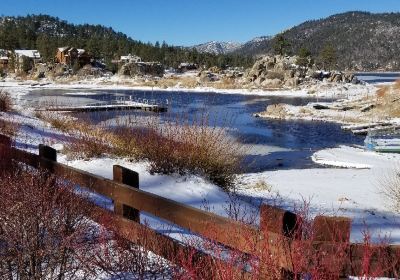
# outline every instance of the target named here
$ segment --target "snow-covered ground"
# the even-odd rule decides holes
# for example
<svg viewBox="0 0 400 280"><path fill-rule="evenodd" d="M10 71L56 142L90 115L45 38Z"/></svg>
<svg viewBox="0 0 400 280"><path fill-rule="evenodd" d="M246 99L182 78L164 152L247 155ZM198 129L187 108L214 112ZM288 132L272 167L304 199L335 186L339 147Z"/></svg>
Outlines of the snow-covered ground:
<svg viewBox="0 0 400 280"><path fill-rule="evenodd" d="M323 99L349 98L354 96L367 95L374 91L375 87L371 85L365 85L339 84L335 85L329 84L323 84L316 86L306 88L294 89L264 90L260 89L218 89L210 87L203 87L187 88L178 86L166 88L158 87L148 87L135 85L132 81L114 76L110 78L100 78L88 80L82 80L78 82L64 83L56 83L43 81L39 83L36 81L26 81L22 82L9 79L0 82L0 87L12 92L16 96L21 96L35 89L46 89L97 90L134 90L151 91L155 90L160 91L172 91L195 92L213 92L223 94L247 94L263 96L303 97L315 97Z"/></svg>
<svg viewBox="0 0 400 280"><path fill-rule="evenodd" d="M237 184L238 191L243 201L243 205L251 211L257 212L260 201L275 203L282 207L289 209L301 207L305 199L310 202L311 215L323 214L341 215L353 218L352 241L360 241L366 224L374 235L375 240L379 240L379 236L390 236L391 242L400 244L400 215L390 210L389 204L381 193L381 185L385 176L390 176L400 159L399 155L388 154L382 155L355 148L342 146L337 148L318 151L312 156L315 162L322 165L329 165L329 168L319 168L296 170L282 170L240 175ZM71 161L61 154L60 161L67 164L108 178L112 177L112 164L118 164L127 167L140 173L140 188L174 200L200 208L205 208L218 214L227 216L227 206L230 200L229 195L216 186L198 177L192 176L185 177L177 176L151 175L147 170L147 162L132 163L122 159L104 158L87 161L79 160ZM23 113L5 114L0 114L0 118L10 119L21 124L21 131L17 139L18 147L37 152L37 145L42 142L60 149L63 142L68 140L68 136L50 128L47 124L32 117L32 113L24 108ZM18 97L32 89L30 86L13 86L9 83L11 93L18 101ZM183 231L176 231L174 235L179 235ZM155 226L157 221L153 220L151 224ZM148 216L142 218L152 220ZM281 93L272 92L276 95ZM263 181L267 184L258 183Z"/></svg>
<svg viewBox="0 0 400 280"><path fill-rule="evenodd" d="M311 214L324 214L351 217L353 220L351 236L352 241L361 241L363 237L362 232L368 228L373 235L375 242L387 236L394 243L400 244L400 213L391 212L390 204L382 193L383 184L389 178L394 175L400 161L400 154L381 154L366 151L362 149L345 146L341 146L336 148L323 150L314 153L312 158L316 163L329 166L329 168L319 168L300 170L288 170L270 171L254 174L247 174L242 176L242 185L239 192L253 198L261 198L271 196L271 193L279 193L282 206L289 209L301 205L301 201L310 202ZM251 187L261 180L268 183L270 188L263 190Z"/></svg>

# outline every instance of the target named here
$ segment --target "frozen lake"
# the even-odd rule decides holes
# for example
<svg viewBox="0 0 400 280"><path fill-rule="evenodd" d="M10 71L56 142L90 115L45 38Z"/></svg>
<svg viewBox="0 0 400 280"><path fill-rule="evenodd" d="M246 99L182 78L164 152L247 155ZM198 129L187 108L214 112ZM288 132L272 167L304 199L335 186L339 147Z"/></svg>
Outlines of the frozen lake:
<svg viewBox="0 0 400 280"><path fill-rule="evenodd" d="M332 123L301 121L290 121L268 120L253 117L253 113L263 111L269 104L286 103L296 105L305 104L315 99L284 97L268 97L234 94L167 92L127 90L90 90L90 91L42 89L33 91L24 97L29 102L38 104L42 102L69 104L88 104L93 102L114 100L118 98L135 98L153 100L158 103L165 103L168 99L169 107L169 112L160 114L162 119L174 118L178 114L192 118L204 112L210 113L210 125L229 127L229 133L243 143L250 146L246 161L245 172L258 172L268 170L318 167L310 158L315 151L340 145L362 144L363 138L341 130L340 125ZM80 113L78 116L96 123L126 116L143 117L155 114L151 112L131 111L110 111L104 112Z"/></svg>

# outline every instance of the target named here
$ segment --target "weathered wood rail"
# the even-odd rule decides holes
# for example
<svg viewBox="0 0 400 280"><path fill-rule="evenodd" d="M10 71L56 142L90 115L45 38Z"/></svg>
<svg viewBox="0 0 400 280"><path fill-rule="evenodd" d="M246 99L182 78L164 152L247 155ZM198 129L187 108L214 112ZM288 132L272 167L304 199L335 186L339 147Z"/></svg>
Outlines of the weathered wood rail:
<svg viewBox="0 0 400 280"><path fill-rule="evenodd" d="M222 261L159 233L145 226L140 224L139 212L146 212L157 217L235 250L248 254L258 256L262 262L261 252L267 248L270 255L274 255L277 264L282 270L282 279L292 279L294 270L295 253L302 249L301 219L293 213L272 206L262 205L260 212L260 226L258 227L242 223L144 191L139 189L139 175L135 172L120 166L113 166L114 179L110 180L57 162L57 154L55 150L47 146L39 145L39 155L31 153L11 147L11 140L7 137L0 135L0 150L6 148L11 150L13 160L37 168L43 168L57 176L67 179L84 188L114 200L113 229L129 240L142 245L147 249L174 262L177 254L187 254L191 251L195 251L195 260L201 261L209 260L207 263L222 267L226 264ZM369 246L349 242L351 223L349 218L317 216L313 224L314 237L311 246L314 250L322 255L333 254L337 251L338 246L345 246L346 255L342 257L345 261L342 268L342 275L362 276L365 271L365 267L376 267L380 264L382 251L390 262L385 269L381 269L376 276L399 277L400 273L400 246ZM238 279L251 279L251 273L238 269ZM149 237L154 241L147 243ZM108 212L102 208L98 210ZM270 277L265 275L265 280Z"/></svg>

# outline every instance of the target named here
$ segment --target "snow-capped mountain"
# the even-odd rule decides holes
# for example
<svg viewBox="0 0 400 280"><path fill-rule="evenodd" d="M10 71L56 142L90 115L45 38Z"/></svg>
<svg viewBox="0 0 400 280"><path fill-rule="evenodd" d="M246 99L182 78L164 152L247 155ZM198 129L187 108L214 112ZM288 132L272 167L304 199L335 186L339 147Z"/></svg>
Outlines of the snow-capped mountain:
<svg viewBox="0 0 400 280"><path fill-rule="evenodd" d="M258 48L266 42L269 42L272 38L272 36L261 36L253 39L245 43L229 42L224 42L212 41L191 47L194 48L198 51L202 53L223 54L227 54L235 52L241 52L242 49L247 50L255 48Z"/></svg>
<svg viewBox="0 0 400 280"><path fill-rule="evenodd" d="M261 36L253 39L243 44L238 48L234 51L237 53L247 55L254 55L258 49L263 49L265 45L266 46L269 45L273 38L273 36Z"/></svg>
<svg viewBox="0 0 400 280"><path fill-rule="evenodd" d="M223 54L227 54L233 52L242 46L242 44L241 43L231 42L224 42L213 41L193 46L196 50L202 53Z"/></svg>

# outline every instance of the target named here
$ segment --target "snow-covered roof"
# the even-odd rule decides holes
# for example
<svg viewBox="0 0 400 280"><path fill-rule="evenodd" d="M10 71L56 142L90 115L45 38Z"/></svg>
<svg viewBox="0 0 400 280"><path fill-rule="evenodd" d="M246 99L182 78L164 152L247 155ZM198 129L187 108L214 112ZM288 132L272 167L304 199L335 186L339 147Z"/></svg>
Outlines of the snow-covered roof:
<svg viewBox="0 0 400 280"><path fill-rule="evenodd" d="M34 50L15 50L15 54L18 56L25 56L30 58L34 58L36 59L41 58L41 56L39 52L40 51Z"/></svg>
<svg viewBox="0 0 400 280"><path fill-rule="evenodd" d="M182 64L181 62L179 66L181 67L196 66L196 64L194 63L182 62Z"/></svg>
<svg viewBox="0 0 400 280"><path fill-rule="evenodd" d="M130 54L126 56L121 56L121 60L132 60L141 61L141 58L139 56L135 55L132 55Z"/></svg>
<svg viewBox="0 0 400 280"><path fill-rule="evenodd" d="M10 52L10 51L4 49L0 49L0 56L3 57L7 57Z"/></svg>
<svg viewBox="0 0 400 280"><path fill-rule="evenodd" d="M57 49L59 50L57 51L63 52L71 47L61 47Z"/></svg>

